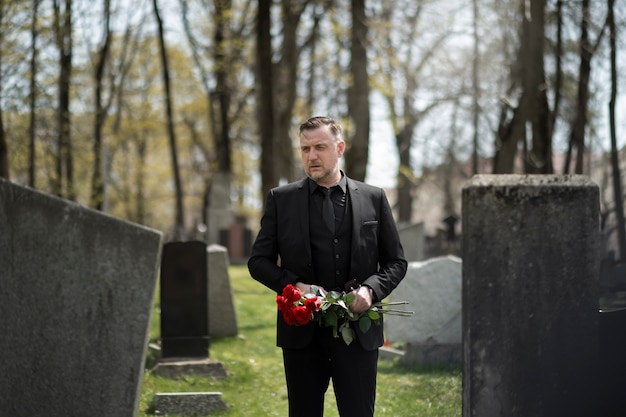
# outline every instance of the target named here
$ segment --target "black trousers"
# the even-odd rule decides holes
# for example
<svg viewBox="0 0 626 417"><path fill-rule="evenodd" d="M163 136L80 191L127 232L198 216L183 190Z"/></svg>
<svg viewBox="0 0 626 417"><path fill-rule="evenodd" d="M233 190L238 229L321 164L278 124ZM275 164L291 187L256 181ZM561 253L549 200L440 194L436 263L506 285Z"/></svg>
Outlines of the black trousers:
<svg viewBox="0 0 626 417"><path fill-rule="evenodd" d="M313 342L304 349L283 349L283 355L289 402L289 417L323 417L324 396L331 379L340 417L373 417L376 391L376 380L378 357L378 349L371 351L363 350L357 339L347 346L342 338L333 338L331 328L318 327Z"/></svg>

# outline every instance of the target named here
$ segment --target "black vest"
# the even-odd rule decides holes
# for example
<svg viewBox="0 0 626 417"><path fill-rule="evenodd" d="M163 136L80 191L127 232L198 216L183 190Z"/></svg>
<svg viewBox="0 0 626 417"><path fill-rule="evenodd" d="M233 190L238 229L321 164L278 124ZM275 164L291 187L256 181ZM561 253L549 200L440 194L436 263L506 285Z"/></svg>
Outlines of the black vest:
<svg viewBox="0 0 626 417"><path fill-rule="evenodd" d="M321 210L314 209L319 206L311 201L309 213L310 238L313 262L314 282L327 290L343 290L345 282L349 281L352 231L352 212L349 202L348 191L346 188L345 209L342 221L335 224L335 234L333 235L322 219ZM320 196L310 195L311 200Z"/></svg>

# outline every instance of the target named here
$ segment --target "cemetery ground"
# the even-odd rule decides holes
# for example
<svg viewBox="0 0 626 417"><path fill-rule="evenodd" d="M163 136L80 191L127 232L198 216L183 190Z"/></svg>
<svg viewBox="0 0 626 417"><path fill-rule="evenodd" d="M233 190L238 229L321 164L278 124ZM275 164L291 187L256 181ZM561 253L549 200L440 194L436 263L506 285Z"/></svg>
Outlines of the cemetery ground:
<svg viewBox="0 0 626 417"><path fill-rule="evenodd" d="M244 265L232 265L229 270L240 336L224 338L212 338L210 344L210 357L222 363L230 375L221 381L195 375L186 375L176 379L171 379L154 375L150 370L156 359L148 352L142 386L138 417L154 416L153 396L157 393L188 392L221 392L223 401L229 406L228 411L216 412L211 416L282 417L287 416L287 394L284 379L281 350L275 346L275 294L251 278ZM461 367L409 367L401 364L396 360L380 360L379 365L376 417L407 417L411 416L448 417L461 415ZM159 298L157 293L150 331L150 343L157 343L159 336ZM325 402L325 416L334 417L338 416L331 383Z"/></svg>

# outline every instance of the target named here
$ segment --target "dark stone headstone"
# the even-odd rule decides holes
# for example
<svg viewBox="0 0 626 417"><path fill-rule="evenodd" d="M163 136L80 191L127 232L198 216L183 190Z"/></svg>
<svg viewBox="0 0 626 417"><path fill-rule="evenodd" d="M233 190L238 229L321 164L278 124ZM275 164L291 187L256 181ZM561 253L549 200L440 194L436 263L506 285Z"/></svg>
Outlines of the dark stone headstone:
<svg viewBox="0 0 626 417"><path fill-rule="evenodd" d="M600 333L600 372L598 384L600 388L600 398L602 402L598 410L605 410L600 414L604 417L621 417L626 416L626 308L600 311L599 317Z"/></svg>
<svg viewBox="0 0 626 417"><path fill-rule="evenodd" d="M463 417L586 417L599 415L596 394L599 345L598 337L599 263L599 189L589 178L581 176L531 175L478 175L463 188L463 340L464 346Z"/></svg>
<svg viewBox="0 0 626 417"><path fill-rule="evenodd" d="M148 332L155 290L161 243L161 233L52 196L0 180L0 417L74 416L105 417L136 415L148 341Z"/></svg>
<svg viewBox="0 0 626 417"><path fill-rule="evenodd" d="M205 243L197 241L175 242L166 243L163 248L161 267L160 292L162 357L209 357L209 323L207 257L207 247Z"/></svg>

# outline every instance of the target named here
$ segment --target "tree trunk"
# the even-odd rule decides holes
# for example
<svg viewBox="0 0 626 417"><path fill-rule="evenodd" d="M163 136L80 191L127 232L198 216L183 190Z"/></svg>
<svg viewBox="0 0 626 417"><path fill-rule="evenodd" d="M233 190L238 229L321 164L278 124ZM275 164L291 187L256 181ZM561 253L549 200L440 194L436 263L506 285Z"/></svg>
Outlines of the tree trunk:
<svg viewBox="0 0 626 417"><path fill-rule="evenodd" d="M398 214L398 223L403 224L411 224L414 189L415 188L411 160L411 145L416 123L407 123L401 131L396 136L396 141L399 158L399 162L397 182Z"/></svg>
<svg viewBox="0 0 626 417"><path fill-rule="evenodd" d="M95 77L95 105L94 142L93 146L94 160L91 189L90 206L98 210L102 210L105 192L103 171L102 154L103 149L102 141L103 127L107 113L102 101L103 79L105 67L107 63L111 36L110 23L110 0L104 0L104 16L105 22L102 47L98 50Z"/></svg>
<svg viewBox="0 0 626 417"><path fill-rule="evenodd" d="M71 137L70 96L70 90L72 66L72 51L73 47L72 34L72 0L65 0L64 7L62 13L58 0L54 0L56 41L59 52L59 63L60 71L58 83L58 107L57 112L58 138L57 142L58 146L57 169L53 192L72 201L76 199L74 184L73 161L73 154Z"/></svg>
<svg viewBox="0 0 626 417"><path fill-rule="evenodd" d="M274 167L274 108L271 33L270 34L271 21L270 12L271 0L258 0L258 11L256 33L256 50L257 72L256 83L258 98L257 112L259 128L261 137L261 167L260 165L263 197L267 196L271 188L277 184Z"/></svg>
<svg viewBox="0 0 626 417"><path fill-rule="evenodd" d="M517 62L511 72L511 92L521 85L517 107L513 107L508 103L503 104L496 139L496 153L494 163L494 173L498 174L514 172L518 145L522 140L524 151L524 170L532 172L550 172L552 168L551 155L551 139L547 137L550 113L548 108L546 86L544 70L544 26L545 0L533 0L522 3L522 25L520 33L520 46ZM532 128L532 147L528 146L526 129L529 123ZM530 63L525 66L521 63Z"/></svg>
<svg viewBox="0 0 626 417"><path fill-rule="evenodd" d="M33 11L31 25L31 44L30 73L29 110L30 116L28 133L29 139L29 166L28 185L32 188L36 188L36 124L37 120L36 115L36 109L37 87L36 79L38 70L37 65L37 61L38 51L37 47L38 27L38 12L40 0L32 0Z"/></svg>
<svg viewBox="0 0 626 417"><path fill-rule="evenodd" d="M273 74L274 78L273 85L274 89L275 121L275 147L274 166L277 171L274 175L277 179L296 180L297 172L294 151L294 141L291 134L293 111L296 99L297 66L299 58L299 53L297 39L299 24L302 14L309 0L294 1L290 0L281 0L283 29L282 34L281 60L276 64Z"/></svg>
<svg viewBox="0 0 626 417"><path fill-rule="evenodd" d="M352 21L350 70L352 82L348 91L349 114L354 126L354 131L344 158L346 171L351 177L361 181L365 180L368 158L370 123L369 98L369 80L367 66L367 49L368 45L367 36L368 28L365 10L365 0L352 0Z"/></svg>
<svg viewBox="0 0 626 417"><path fill-rule="evenodd" d="M184 238L186 234L184 222L183 191L177 152L177 144L173 116L173 109L167 53L164 36L163 23L159 11L157 0L153 0L154 13L158 28L158 37L160 49L160 56L162 64L162 75L164 84L167 126L171 156L172 160L172 166L175 183L175 202L176 202L174 234L173 238L177 240Z"/></svg>
<svg viewBox="0 0 626 417"><path fill-rule="evenodd" d="M472 174L478 174L479 168L478 142L479 132L479 115L480 111L479 104L480 97L479 72L479 65L480 61L479 54L479 44L478 23L479 15L478 0L472 0L473 10L472 22L473 24L473 48L472 73L472 86L473 90L472 97L472 123L473 129L472 152Z"/></svg>
<svg viewBox="0 0 626 417"><path fill-rule="evenodd" d="M226 64L225 39L225 31L231 10L231 4L230 0L215 0L215 18L214 53L216 88L216 94L217 100L212 104L217 104L217 117L212 118L217 122L217 131L215 136L216 142L216 152L218 168L219 172L230 176L231 172L231 150L229 136L229 117L230 91L227 80L228 69Z"/></svg>
<svg viewBox="0 0 626 417"><path fill-rule="evenodd" d="M576 112L574 120L571 128L569 145L571 149L576 149L576 155L575 174L582 174L583 172L585 145L584 143L587 118L588 88L591 67L592 49L589 39L588 28L590 16L589 11L589 0L582 0L582 7L581 32L579 51L580 49L580 56L578 90ZM565 173L569 173L570 168L571 158L566 159ZM569 155L572 155L570 150Z"/></svg>
<svg viewBox="0 0 626 417"><path fill-rule="evenodd" d="M616 43L617 33L615 25L614 12L614 0L608 0L608 23L610 31L610 50L611 72L611 96L609 106L610 129L611 139L611 159L613 183L613 191L615 203L615 214L617 223L619 254L620 252L620 262L626 262L626 226L624 216L621 176L619 164L616 130L615 112L617 93L617 58Z"/></svg>
<svg viewBox="0 0 626 417"><path fill-rule="evenodd" d="M529 109L529 115L532 128L532 146L526 157L525 163L526 167L526 173L548 174L553 172L552 159L552 149L550 133L550 120L551 114L548 103L547 92L547 85L544 67L545 19L545 0L531 0L531 16L529 38L532 71L528 72L529 79L528 86L532 94L532 104Z"/></svg>
<svg viewBox="0 0 626 417"><path fill-rule="evenodd" d="M3 111L2 104L0 101L0 177L7 179L9 179L8 152L8 146L6 140L6 136L3 121ZM2 66L3 62L3 55L1 47L0 50L0 93L2 93L3 81L3 70ZM4 20L4 4L0 3L0 26ZM3 33L0 30L0 45L4 45Z"/></svg>

